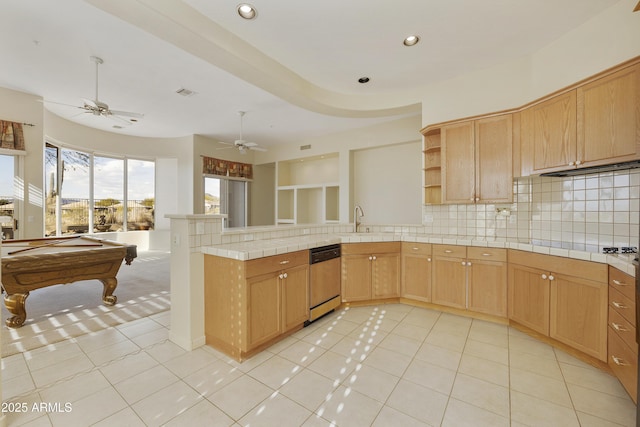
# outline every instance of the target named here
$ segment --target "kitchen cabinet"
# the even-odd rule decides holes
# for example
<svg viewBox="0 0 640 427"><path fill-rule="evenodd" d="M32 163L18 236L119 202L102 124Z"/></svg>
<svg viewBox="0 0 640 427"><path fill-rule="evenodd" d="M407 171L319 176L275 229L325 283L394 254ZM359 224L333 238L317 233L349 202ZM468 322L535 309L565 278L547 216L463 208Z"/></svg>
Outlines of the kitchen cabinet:
<svg viewBox="0 0 640 427"><path fill-rule="evenodd" d="M342 275L342 301L346 302L399 297L400 293L400 254L401 246L400 242L384 242L380 243L359 243L343 244L341 261Z"/></svg>
<svg viewBox="0 0 640 427"><path fill-rule="evenodd" d="M584 167L636 159L640 157L640 63L625 68L581 86L577 87L577 160L579 167Z"/></svg>
<svg viewBox="0 0 640 427"><path fill-rule="evenodd" d="M576 90L572 90L566 93L558 95L525 109L521 113L520 132L522 151L521 163L525 175L564 170L575 164L577 157L576 134L576 119L577 115L576 104Z"/></svg>
<svg viewBox="0 0 640 427"><path fill-rule="evenodd" d="M512 148L512 114L506 114L453 124L441 127L442 194L443 203L506 203L512 201Z"/></svg>
<svg viewBox="0 0 640 427"><path fill-rule="evenodd" d="M468 287L468 300L467 307L469 310L502 317L507 317L507 250L503 249L476 247L467 247Z"/></svg>
<svg viewBox="0 0 640 427"><path fill-rule="evenodd" d="M438 204L442 203L441 190L441 134L440 129L427 130L424 134L423 164L424 182L424 204Z"/></svg>
<svg viewBox="0 0 640 427"><path fill-rule="evenodd" d="M433 266L432 293L432 303L503 317L507 317L507 254L506 249L502 249L482 247L470 247L447 245L432 245Z"/></svg>
<svg viewBox="0 0 640 427"><path fill-rule="evenodd" d="M635 402L637 402L638 346L636 338L635 278L615 268L609 266L609 295L608 340L608 364L616 376Z"/></svg>
<svg viewBox="0 0 640 427"><path fill-rule="evenodd" d="M309 280L308 251L299 251L290 253L246 261L240 261L217 256L205 255L204 275L205 285L205 336L208 343L238 360L242 360L290 331L302 326L309 317Z"/></svg>
<svg viewBox="0 0 640 427"><path fill-rule="evenodd" d="M426 302L431 302L431 285L432 267L431 244L403 242L401 250L402 254L402 272L401 297Z"/></svg>
<svg viewBox="0 0 640 427"><path fill-rule="evenodd" d="M464 246L434 244L432 247L433 269L432 286L432 303L463 309L466 309L466 279L467 275L466 254L466 247Z"/></svg>
<svg viewBox="0 0 640 427"><path fill-rule="evenodd" d="M607 265L597 263L513 250L509 252L509 318L542 334L548 336L601 360L606 360L607 332Z"/></svg>

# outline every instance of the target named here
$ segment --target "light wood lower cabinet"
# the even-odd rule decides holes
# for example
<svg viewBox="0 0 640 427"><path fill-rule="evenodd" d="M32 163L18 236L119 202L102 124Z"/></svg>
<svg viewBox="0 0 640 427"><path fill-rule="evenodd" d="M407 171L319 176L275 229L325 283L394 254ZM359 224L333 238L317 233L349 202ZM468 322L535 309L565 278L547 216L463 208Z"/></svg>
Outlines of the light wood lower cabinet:
<svg viewBox="0 0 640 427"><path fill-rule="evenodd" d="M638 346L636 335L635 278L613 267L609 267L609 295L608 340L608 364L634 401L637 402Z"/></svg>
<svg viewBox="0 0 640 427"><path fill-rule="evenodd" d="M205 290L205 335L208 343L238 360L243 360L262 346L276 340L283 334L302 325L309 318L309 278L308 251L299 251L291 253L247 261L239 261L227 258L205 255L204 268Z"/></svg>
<svg viewBox="0 0 640 427"><path fill-rule="evenodd" d="M468 298L467 307L469 310L502 317L507 317L507 250L503 249L472 247L467 247L468 287Z"/></svg>
<svg viewBox="0 0 640 427"><path fill-rule="evenodd" d="M400 296L400 242L385 242L383 243L357 243L343 244L341 261L342 267L342 290L341 294L343 302L360 301L375 299L391 298Z"/></svg>
<svg viewBox="0 0 640 427"><path fill-rule="evenodd" d="M509 251L509 318L514 321L575 348L602 361L607 360L607 266L603 264L519 251Z"/></svg>
<svg viewBox="0 0 640 427"><path fill-rule="evenodd" d="M431 302L432 265L431 248L431 244L406 242L402 244L402 273L401 296L407 298L425 302Z"/></svg>
<svg viewBox="0 0 640 427"><path fill-rule="evenodd" d="M466 254L466 246L442 245L437 244L432 246L433 262L432 301L433 303L462 309L466 309L466 283L467 277Z"/></svg>

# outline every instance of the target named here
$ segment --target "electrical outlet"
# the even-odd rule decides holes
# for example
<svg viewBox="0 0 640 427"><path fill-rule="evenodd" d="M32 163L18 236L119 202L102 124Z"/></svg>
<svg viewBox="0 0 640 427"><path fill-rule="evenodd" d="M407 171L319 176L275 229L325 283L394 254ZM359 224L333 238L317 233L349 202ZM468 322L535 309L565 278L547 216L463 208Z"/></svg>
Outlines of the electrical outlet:
<svg viewBox="0 0 640 427"><path fill-rule="evenodd" d="M173 234L172 239L172 244L175 246L180 246L180 235L178 234Z"/></svg>

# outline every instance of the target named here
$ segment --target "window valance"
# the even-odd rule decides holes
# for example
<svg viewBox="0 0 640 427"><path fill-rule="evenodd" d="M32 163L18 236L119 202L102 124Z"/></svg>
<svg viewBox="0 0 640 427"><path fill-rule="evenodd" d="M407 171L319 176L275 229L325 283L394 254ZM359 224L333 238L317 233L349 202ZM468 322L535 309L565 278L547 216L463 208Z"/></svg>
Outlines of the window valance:
<svg viewBox="0 0 640 427"><path fill-rule="evenodd" d="M23 129L22 123L4 121L0 120L0 148L25 151L25 147Z"/></svg>
<svg viewBox="0 0 640 427"><path fill-rule="evenodd" d="M252 164L243 163L219 159L203 156L203 173L206 174L224 176L251 179L253 178Z"/></svg>

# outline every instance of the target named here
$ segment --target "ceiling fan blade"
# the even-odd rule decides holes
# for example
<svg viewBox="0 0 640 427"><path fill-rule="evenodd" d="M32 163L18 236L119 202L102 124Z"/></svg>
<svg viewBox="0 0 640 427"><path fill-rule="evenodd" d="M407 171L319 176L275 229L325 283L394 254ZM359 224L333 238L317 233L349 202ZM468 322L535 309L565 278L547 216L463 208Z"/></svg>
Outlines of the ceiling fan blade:
<svg viewBox="0 0 640 427"><path fill-rule="evenodd" d="M70 107L81 109L85 109L84 108L83 106L74 105L63 103L53 101L45 100L38 100L38 102L49 104L53 104L58 105Z"/></svg>
<svg viewBox="0 0 640 427"><path fill-rule="evenodd" d="M144 114L139 113L122 111L116 110L109 110L112 115L140 119L144 118Z"/></svg>
<svg viewBox="0 0 640 427"><path fill-rule="evenodd" d="M82 99L84 103L85 107L89 107L97 109L99 107L96 101L84 98L82 98Z"/></svg>
<svg viewBox="0 0 640 427"><path fill-rule="evenodd" d="M257 146L248 147L248 148L255 151L266 152L267 150L268 149L261 147Z"/></svg>

